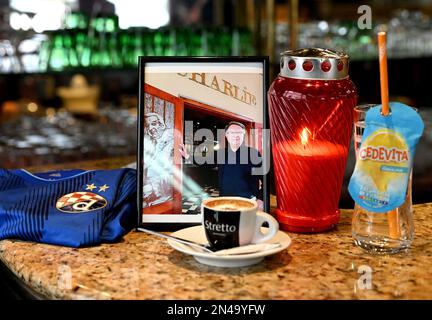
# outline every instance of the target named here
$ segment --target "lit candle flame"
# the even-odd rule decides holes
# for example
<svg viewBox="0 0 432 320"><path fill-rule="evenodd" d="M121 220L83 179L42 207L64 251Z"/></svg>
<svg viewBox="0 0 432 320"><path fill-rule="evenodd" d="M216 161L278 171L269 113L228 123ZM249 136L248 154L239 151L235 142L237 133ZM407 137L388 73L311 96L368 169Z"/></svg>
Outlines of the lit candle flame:
<svg viewBox="0 0 432 320"><path fill-rule="evenodd" d="M311 134L310 130L308 128L304 128L301 133L300 136L301 142L304 147L307 143L308 145L309 137Z"/></svg>

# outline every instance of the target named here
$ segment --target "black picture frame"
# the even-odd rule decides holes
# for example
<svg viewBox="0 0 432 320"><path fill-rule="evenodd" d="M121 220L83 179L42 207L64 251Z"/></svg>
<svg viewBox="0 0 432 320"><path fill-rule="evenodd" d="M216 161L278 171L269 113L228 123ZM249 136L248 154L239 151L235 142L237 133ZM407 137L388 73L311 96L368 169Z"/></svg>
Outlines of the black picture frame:
<svg viewBox="0 0 432 320"><path fill-rule="evenodd" d="M221 64L225 63L236 64L239 66L255 63L262 65L262 139L263 142L262 152L268 152L267 156L263 155L262 159L268 163L262 163L270 168L272 163L269 132L269 122L267 96L269 84L269 60L267 56L256 56L220 57L143 57L139 57L138 75L139 79L138 101L137 150L137 198L138 216L137 223L138 227L146 227L150 226L154 229L165 230L174 230L182 227L200 224L201 218L190 221L190 219L185 219L186 214L180 212L168 215L172 218L167 220L163 219L159 221L157 218L149 220L143 219L144 215L147 217L150 215L143 214L144 160L144 120L145 100L146 68L151 64ZM270 174L268 171L262 178L262 189L263 211L269 212L270 208L270 191L269 184Z"/></svg>

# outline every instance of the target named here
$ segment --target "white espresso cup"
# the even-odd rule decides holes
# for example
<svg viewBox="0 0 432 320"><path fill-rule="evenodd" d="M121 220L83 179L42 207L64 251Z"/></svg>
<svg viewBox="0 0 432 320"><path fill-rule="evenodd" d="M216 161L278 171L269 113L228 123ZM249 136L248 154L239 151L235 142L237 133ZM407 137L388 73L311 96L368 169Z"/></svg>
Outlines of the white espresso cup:
<svg viewBox="0 0 432 320"><path fill-rule="evenodd" d="M241 246L253 243L261 243L271 239L276 235L279 229L278 222L270 215L264 212L258 211L258 206L256 201L250 199L239 197L217 197L203 200L201 205L202 219L203 226L205 230L206 237L211 247L218 250ZM269 226L267 233L262 233L261 228L266 221Z"/></svg>

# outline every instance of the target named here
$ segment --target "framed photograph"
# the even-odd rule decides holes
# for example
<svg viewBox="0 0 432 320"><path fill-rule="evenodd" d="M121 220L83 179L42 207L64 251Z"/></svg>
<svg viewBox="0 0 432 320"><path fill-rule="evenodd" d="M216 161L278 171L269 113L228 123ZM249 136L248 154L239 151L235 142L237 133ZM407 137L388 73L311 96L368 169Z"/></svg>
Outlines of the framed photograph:
<svg viewBox="0 0 432 320"><path fill-rule="evenodd" d="M264 212L269 209L268 184L268 176L270 161L267 104L266 94L268 86L268 61L266 57L195 57L140 57L139 66L138 158L138 200L140 211L138 224L199 224L201 220L201 200L209 197L226 196L237 196L255 199Z"/></svg>

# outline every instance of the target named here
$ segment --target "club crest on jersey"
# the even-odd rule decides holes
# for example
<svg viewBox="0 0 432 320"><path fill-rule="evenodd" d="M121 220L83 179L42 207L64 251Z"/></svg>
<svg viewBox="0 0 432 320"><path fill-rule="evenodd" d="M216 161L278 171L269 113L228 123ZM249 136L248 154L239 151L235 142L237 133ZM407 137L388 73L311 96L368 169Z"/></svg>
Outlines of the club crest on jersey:
<svg viewBox="0 0 432 320"><path fill-rule="evenodd" d="M71 213L80 213L92 211L97 210L103 208L107 205L107 200L101 196L90 192L74 192L65 195L58 199L56 204L56 208L61 211Z"/></svg>

